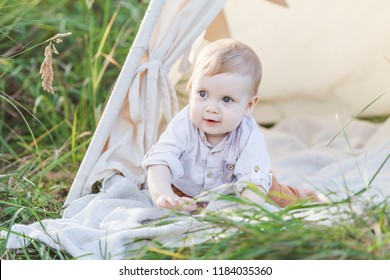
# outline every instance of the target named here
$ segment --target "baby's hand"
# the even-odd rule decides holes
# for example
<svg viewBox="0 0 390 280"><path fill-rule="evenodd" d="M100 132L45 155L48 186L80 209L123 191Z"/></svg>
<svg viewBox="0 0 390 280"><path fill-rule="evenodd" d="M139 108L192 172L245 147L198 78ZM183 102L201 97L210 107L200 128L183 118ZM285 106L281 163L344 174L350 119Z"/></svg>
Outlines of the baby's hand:
<svg viewBox="0 0 390 280"><path fill-rule="evenodd" d="M159 208L184 210L185 211L193 211L197 209L197 207L196 202L192 199L188 197L169 196L167 195L160 195L156 200L156 204Z"/></svg>

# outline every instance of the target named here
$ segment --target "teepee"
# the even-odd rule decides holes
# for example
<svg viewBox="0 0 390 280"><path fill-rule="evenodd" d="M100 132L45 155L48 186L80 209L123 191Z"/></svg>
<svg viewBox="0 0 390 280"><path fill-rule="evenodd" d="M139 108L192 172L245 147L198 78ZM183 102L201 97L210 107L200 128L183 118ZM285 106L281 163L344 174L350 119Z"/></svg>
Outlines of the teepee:
<svg viewBox="0 0 390 280"><path fill-rule="evenodd" d="M146 178L140 164L144 155L157 139L161 120L169 121L180 107L178 97L185 95L180 88L200 47L206 42L225 37L233 37L249 45L257 51L263 63L264 73L260 91L261 100L255 112L255 116L259 123L272 123L299 113L317 114L336 113L354 115L376 98L390 89L390 22L388 18L390 10L390 1L384 0L371 1L363 0L290 0L286 2L282 0L152 0L122 69L67 198L66 205L90 192L93 184L118 172L140 187ZM390 114L390 94L384 94L376 103L365 111L366 115Z"/></svg>

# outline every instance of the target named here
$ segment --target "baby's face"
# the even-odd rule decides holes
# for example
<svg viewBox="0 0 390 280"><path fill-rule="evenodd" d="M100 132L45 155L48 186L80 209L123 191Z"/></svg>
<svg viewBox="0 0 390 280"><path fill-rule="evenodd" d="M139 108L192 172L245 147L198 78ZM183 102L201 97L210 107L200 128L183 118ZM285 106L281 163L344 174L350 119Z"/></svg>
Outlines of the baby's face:
<svg viewBox="0 0 390 280"><path fill-rule="evenodd" d="M228 133L237 128L244 116L250 113L253 107L257 102L258 98L253 96L250 77L241 75L234 73L222 73L211 76L197 77L193 78L190 93L190 118L194 125L203 130L209 143L214 145L224 138Z"/></svg>

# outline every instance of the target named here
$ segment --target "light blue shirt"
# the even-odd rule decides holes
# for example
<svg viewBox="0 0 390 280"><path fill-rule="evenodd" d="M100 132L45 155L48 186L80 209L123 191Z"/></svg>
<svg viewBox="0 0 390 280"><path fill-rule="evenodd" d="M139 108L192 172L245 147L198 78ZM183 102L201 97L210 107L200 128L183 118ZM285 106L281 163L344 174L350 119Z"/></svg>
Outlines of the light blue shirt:
<svg viewBox="0 0 390 280"><path fill-rule="evenodd" d="M157 142L145 156L143 166L145 170L152 165L165 165L169 168L173 177L173 185L189 196L194 197L203 192L211 190L223 184L234 183L249 182L262 187L268 192L271 185L272 175L270 171L270 159L263 134L255 120L252 116L245 116L238 127L228 134L223 140L213 147L207 141L204 133L194 126L189 117L189 104L175 116ZM224 193L235 191L233 189L222 191Z"/></svg>

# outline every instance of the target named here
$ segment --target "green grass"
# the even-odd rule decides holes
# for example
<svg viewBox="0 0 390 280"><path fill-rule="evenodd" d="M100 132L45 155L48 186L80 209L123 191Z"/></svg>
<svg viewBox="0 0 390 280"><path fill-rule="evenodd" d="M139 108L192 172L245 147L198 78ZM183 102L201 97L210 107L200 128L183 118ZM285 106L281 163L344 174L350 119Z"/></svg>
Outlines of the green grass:
<svg viewBox="0 0 390 280"><path fill-rule="evenodd" d="M0 229L8 229L15 223L27 224L49 218L59 218L64 199L80 164L105 103L130 47L147 5L146 1L129 0L125 1L82 1L48 0L16 1L0 1ZM366 204L362 216L348 212L342 213L344 218L331 226L305 221L295 215L303 206L294 207L276 214L267 213L260 209L254 209L251 214L238 211L234 213L211 213L201 218L214 226L221 227L225 231L207 242L195 246L177 249L167 248L152 242L140 251L130 253L128 258L139 259L390 259L389 209L387 205L374 205ZM5 239L0 239L0 259L73 259L69 254L55 250L41 243L34 241L26 248L18 250L5 250ZM41 87L39 71L47 41L56 34L67 32L73 33L55 46L59 53L53 56L55 94L45 93ZM317 207L323 211L331 206L327 205ZM383 121L386 116L372 121ZM93 3L90 8L86 2ZM242 220L238 224L237 217Z"/></svg>
<svg viewBox="0 0 390 280"><path fill-rule="evenodd" d="M13 1L0 1L0 229L8 228L14 223L27 223L46 218L57 218L74 176L79 166L105 104L134 38L148 2L132 0L126 1L110 0L84 1L51 0ZM47 93L41 88L40 66L44 59L44 51L49 39L57 33L73 33L55 46L59 54L53 54L54 94ZM20 254L16 252L6 252L4 248L4 240L0 240L0 257L7 259L28 259L65 258L66 254L58 254L50 249L35 243L36 247Z"/></svg>
<svg viewBox="0 0 390 280"><path fill-rule="evenodd" d="M351 202L345 201L339 204L339 218L330 223L322 221L309 221L297 216L299 212L304 214L304 208L311 208L311 215L318 212L325 213L336 205L311 205L305 204L293 206L278 213L269 213L260 208L249 211L238 210L225 213L210 213L199 219L210 223L210 227L218 227L222 229L221 233L214 236L209 241L195 246L172 249L167 249L158 244L152 244L137 252L131 252L130 259L190 259L211 260L248 259L320 259L324 260L331 259L389 259L390 240L389 223L388 225L389 215L388 205L370 205L365 207L362 216L350 211L341 210Z"/></svg>

